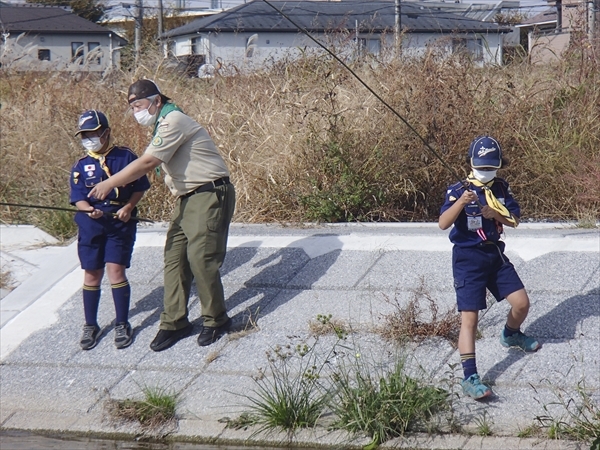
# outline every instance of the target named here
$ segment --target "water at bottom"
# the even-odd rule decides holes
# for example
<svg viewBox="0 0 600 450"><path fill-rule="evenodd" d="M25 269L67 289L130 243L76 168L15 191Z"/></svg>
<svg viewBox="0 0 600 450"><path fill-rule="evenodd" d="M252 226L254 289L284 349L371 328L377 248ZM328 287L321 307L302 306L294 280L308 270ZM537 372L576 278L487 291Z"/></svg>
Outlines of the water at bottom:
<svg viewBox="0 0 600 450"><path fill-rule="evenodd" d="M87 438L83 437L63 436L57 434L53 435L43 435L32 433L16 431L4 431L0 433L0 449L5 450L126 450L249 450L250 447L245 447L222 445L183 443L158 443ZM270 450L278 450L271 447Z"/></svg>

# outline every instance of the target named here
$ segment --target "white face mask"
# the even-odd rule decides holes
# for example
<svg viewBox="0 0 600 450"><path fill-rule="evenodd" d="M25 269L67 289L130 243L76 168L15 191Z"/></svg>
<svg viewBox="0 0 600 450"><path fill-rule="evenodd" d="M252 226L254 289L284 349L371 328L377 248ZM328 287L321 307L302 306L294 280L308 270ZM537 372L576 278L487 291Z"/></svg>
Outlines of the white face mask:
<svg viewBox="0 0 600 450"><path fill-rule="evenodd" d="M90 138L83 138L81 142L86 151L90 151L95 152L99 150L103 147L103 144L100 137L94 137Z"/></svg>
<svg viewBox="0 0 600 450"><path fill-rule="evenodd" d="M474 178L483 183L486 183L492 180L496 177L497 170L485 171L481 171L476 169L472 169Z"/></svg>
<svg viewBox="0 0 600 450"><path fill-rule="evenodd" d="M149 112L149 109L154 102L153 100L147 109L134 113L134 117L139 124L143 126L151 126L155 124L158 113L158 107L156 112L152 116Z"/></svg>

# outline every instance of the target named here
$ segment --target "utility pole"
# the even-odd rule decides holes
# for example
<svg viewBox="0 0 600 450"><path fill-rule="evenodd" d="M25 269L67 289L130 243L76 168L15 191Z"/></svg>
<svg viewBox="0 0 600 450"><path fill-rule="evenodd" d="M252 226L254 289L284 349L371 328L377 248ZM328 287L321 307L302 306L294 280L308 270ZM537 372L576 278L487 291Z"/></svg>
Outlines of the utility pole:
<svg viewBox="0 0 600 450"><path fill-rule="evenodd" d="M135 22L135 65L137 68L139 61L141 50L141 36L143 20L143 0L136 0L137 12L137 16Z"/></svg>
<svg viewBox="0 0 600 450"><path fill-rule="evenodd" d="M395 46L396 56L399 56L401 51L401 7L400 0L395 0Z"/></svg>
<svg viewBox="0 0 600 450"><path fill-rule="evenodd" d="M162 44L163 24L163 2L162 0L158 0L159 9L158 18L158 41L162 52Z"/></svg>

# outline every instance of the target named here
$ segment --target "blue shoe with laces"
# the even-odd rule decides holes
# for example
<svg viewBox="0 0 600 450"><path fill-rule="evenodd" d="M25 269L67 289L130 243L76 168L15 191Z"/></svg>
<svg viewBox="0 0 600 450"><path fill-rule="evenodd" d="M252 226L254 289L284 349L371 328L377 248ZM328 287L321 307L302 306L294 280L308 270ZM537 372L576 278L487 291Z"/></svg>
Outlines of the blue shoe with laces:
<svg viewBox="0 0 600 450"><path fill-rule="evenodd" d="M534 352L538 350L541 346L538 341L534 338L527 336L520 331L515 334L511 336L506 337L503 330L500 336L500 341L501 345L508 348L513 347L517 347L526 352Z"/></svg>
<svg viewBox="0 0 600 450"><path fill-rule="evenodd" d="M489 387L482 383L479 374L474 374L466 379L462 380L460 384L461 384L464 394L474 399L481 399L492 395L492 391Z"/></svg>

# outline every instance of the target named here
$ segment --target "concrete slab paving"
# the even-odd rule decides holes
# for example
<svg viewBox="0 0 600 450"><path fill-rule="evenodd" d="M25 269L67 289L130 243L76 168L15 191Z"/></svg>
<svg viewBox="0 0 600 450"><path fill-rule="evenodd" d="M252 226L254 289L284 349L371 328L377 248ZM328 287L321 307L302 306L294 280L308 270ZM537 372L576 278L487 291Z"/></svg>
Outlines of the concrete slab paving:
<svg viewBox="0 0 600 450"><path fill-rule="evenodd" d="M53 251L1 301L0 361L1 398L0 421L3 429L54 430L77 432L136 434L135 425L111 423L104 409L106 400L141 397L143 386L170 389L180 395L178 428L172 431L172 439L275 444L285 442L286 434L254 435L252 430L226 428L224 418L235 418L244 411L242 399L256 387L255 376L270 376L268 357L278 346L291 353L299 345L317 345L310 355L322 366L323 381L342 368L358 364L373 374L384 373L403 360L407 373L451 390L455 415L465 431L473 431L487 419L496 437L483 438L466 435L413 435L385 443L384 448L499 448L581 448L578 443L516 438L518 433L544 414L565 415L560 399L580 400L577 389L584 383L592 399L600 401L600 232L563 225L526 225L507 232L508 253L525 283L533 305L523 330L539 337L544 347L534 355L503 348L497 340L509 309L507 302L491 303L480 319L481 338L476 342L479 373L491 383L496 396L479 403L463 397L456 383L461 375L458 352L453 343L437 337L403 346L384 340L378 332L391 314L398 314L413 300L419 300L424 321L431 319L430 298L441 314L456 309L451 274L451 244L436 224L307 226L302 228L238 224L232 225L228 254L221 270L230 314L242 326L250 317L255 328L248 332L231 334L210 347L197 347L196 338L201 322L198 297L193 289L189 307L194 333L168 350L156 354L148 348L157 331L162 304L162 255L166 226L141 226L128 278L132 284L131 319L136 341L127 349L117 350L113 343L114 308L107 279L103 284L99 316L104 336L93 351L81 351L78 344L83 320L81 301L82 276L73 244ZM317 428L296 435L294 442L339 448L359 448L370 440ZM346 340L340 341L333 335L315 335L311 328L318 315L328 315L348 327ZM12 251L25 261L32 244L25 237L20 245L13 229L7 242L1 229L2 252ZM290 374L304 373L302 358L289 358Z"/></svg>

